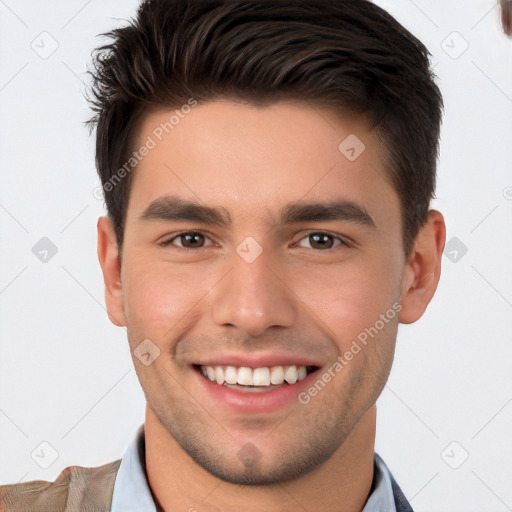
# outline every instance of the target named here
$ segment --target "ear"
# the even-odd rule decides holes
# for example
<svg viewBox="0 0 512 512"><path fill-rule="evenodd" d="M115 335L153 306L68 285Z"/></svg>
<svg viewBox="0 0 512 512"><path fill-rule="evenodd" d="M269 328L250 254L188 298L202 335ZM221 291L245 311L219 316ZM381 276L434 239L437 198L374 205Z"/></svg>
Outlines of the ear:
<svg viewBox="0 0 512 512"><path fill-rule="evenodd" d="M105 300L109 319L115 325L121 327L126 325L123 303L123 294L120 276L121 262L112 218L104 216L98 219L97 228L98 239L97 248L98 259L102 270L105 284Z"/></svg>
<svg viewBox="0 0 512 512"><path fill-rule="evenodd" d="M426 220L415 240L414 245L403 272L401 286L401 302L402 308L399 313L399 322L406 324L413 323L423 315L436 290L440 278L442 253L444 249L446 238L446 229L443 215L435 210L430 210Z"/></svg>

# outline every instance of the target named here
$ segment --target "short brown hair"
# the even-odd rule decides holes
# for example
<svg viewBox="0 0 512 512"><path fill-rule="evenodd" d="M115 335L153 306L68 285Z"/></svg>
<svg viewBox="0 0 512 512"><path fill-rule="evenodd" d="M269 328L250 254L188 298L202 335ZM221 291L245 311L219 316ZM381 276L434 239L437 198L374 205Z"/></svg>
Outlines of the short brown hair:
<svg viewBox="0 0 512 512"><path fill-rule="evenodd" d="M96 167L103 185L107 210L114 223L118 246L122 249L124 227L133 173L129 173L114 186L105 187L129 157L137 121L148 109L160 106L180 107L193 98L200 103L221 98L239 100L257 105L266 105L282 100L297 100L365 115L376 129L387 155L386 171L401 200L404 252L409 255L414 240L426 217L435 189L437 159L443 101L429 62L430 53L423 44L383 9L367 0L146 0L140 5L136 17L128 25L105 34L111 41L93 52L92 97L90 101L95 116L88 123L96 129Z"/></svg>

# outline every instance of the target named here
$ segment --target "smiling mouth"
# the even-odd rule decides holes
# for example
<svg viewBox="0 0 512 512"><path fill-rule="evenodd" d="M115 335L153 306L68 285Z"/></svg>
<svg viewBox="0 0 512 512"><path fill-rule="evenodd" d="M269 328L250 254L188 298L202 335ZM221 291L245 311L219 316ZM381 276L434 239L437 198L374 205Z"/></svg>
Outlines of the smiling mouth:
<svg viewBox="0 0 512 512"><path fill-rule="evenodd" d="M255 368L240 366L225 366L217 365L213 366L193 365L204 377L217 384L234 389L251 392L263 392L268 391L285 386L289 386L299 382L319 368L314 366L294 365L281 365L266 367L259 367Z"/></svg>

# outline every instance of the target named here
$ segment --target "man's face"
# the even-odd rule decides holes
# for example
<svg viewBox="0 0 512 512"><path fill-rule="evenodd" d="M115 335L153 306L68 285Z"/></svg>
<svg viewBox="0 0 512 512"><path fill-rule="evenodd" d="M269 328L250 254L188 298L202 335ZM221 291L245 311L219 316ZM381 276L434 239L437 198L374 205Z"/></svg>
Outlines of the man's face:
<svg viewBox="0 0 512 512"><path fill-rule="evenodd" d="M261 108L221 101L198 105L158 142L154 130L173 113L163 110L146 115L141 125L136 149L152 138L157 144L136 167L127 214L121 269L123 319L132 352L146 339L159 349L160 355L147 366L134 356L135 367L150 408L174 439L200 465L218 477L232 482L261 484L290 480L324 463L365 420L385 384L392 363L399 315L390 314L401 300L404 260L399 197L387 180L381 143L359 118L339 115L305 105L278 104ZM219 211L210 220L180 216L176 204L154 202L170 197ZM222 385L209 379L240 380L254 385ZM363 153L352 137L339 149L340 144L352 134L365 144ZM291 382L299 377L299 382L279 384L285 372ZM325 205L299 211L297 205ZM181 213L197 213L198 209L184 208ZM269 377L278 384L269 386ZM216 367L235 367L224 371Z"/></svg>

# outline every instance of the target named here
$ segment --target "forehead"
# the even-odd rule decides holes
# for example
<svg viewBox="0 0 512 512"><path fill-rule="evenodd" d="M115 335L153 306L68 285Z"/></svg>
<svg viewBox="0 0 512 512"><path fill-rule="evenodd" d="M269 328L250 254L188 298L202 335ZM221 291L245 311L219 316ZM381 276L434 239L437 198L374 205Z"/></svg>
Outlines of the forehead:
<svg viewBox="0 0 512 512"><path fill-rule="evenodd" d="M147 113L139 123L135 148L151 147L137 165L130 195L131 207L140 211L159 196L170 195L252 211L272 211L274 205L280 206L293 200L332 200L365 201L370 209L399 207L398 197L391 186L385 168L384 151L376 132L369 130L366 120L354 114L341 115L326 108L313 107L305 103L279 103L264 107L259 107L227 101L215 101L188 108L159 109Z"/></svg>

